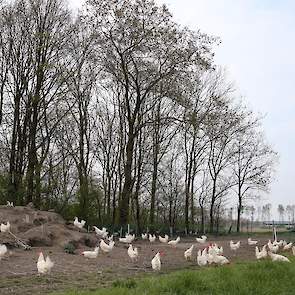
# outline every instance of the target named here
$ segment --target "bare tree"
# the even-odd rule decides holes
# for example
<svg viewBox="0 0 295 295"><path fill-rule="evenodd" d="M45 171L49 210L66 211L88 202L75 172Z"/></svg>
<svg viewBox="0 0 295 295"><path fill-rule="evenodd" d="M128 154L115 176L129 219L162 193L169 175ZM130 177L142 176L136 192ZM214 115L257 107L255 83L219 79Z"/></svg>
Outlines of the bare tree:
<svg viewBox="0 0 295 295"><path fill-rule="evenodd" d="M10 162L10 197L21 204L24 200L20 195L23 177L26 170L26 202L34 201L39 208L40 202L40 168L48 150L49 142L48 126L46 124L50 104L57 97L63 83L59 78L61 59L63 52L63 45L66 40L66 31L69 15L68 11L64 8L62 3L56 0L41 1L18 1L6 5L2 11L2 27L1 42L6 43L6 47L2 51L1 63L2 81L2 101L5 88L5 96L13 100L13 115L11 122L12 128Z"/></svg>
<svg viewBox="0 0 295 295"><path fill-rule="evenodd" d="M276 155L265 141L250 112L237 97L223 71L213 64L213 47L219 39L178 26L165 5L160 6L153 0L88 0L79 14L72 15L66 7L64 0L17 0L0 2L0 202L10 200L22 205L32 201L37 208L47 209L53 208L69 219L77 215L91 223L115 227L133 223L139 233L146 223L152 230L166 230L170 227L171 233L182 226L188 234L200 219L200 231L204 233L208 222L210 231L217 230L224 224L227 201L236 198L231 189L235 190L239 200L238 216L249 197L268 190ZM264 219L270 219L270 206L264 207ZM290 205L287 216L294 219L294 211Z"/></svg>
<svg viewBox="0 0 295 295"><path fill-rule="evenodd" d="M68 127L71 133L68 136L70 145L68 147L75 162L78 174L79 184L79 199L80 209L79 215L88 221L89 194L90 178L93 159L92 145L92 131L94 127L94 122L93 118L95 109L94 101L92 99L97 79L100 69L93 61L94 55L93 39L91 35L78 17L73 30L74 35L71 39L68 48L69 69L66 81L69 96L68 99L68 106L72 120L72 124ZM79 135L76 138L75 134Z"/></svg>
<svg viewBox="0 0 295 295"><path fill-rule="evenodd" d="M158 85L164 85L170 79L174 79L177 74L177 70L192 64L206 66L210 60L211 56L207 46L213 41L208 37L200 34L194 35L186 30L179 30L173 21L170 14L165 6L159 7L152 1L88 1L88 20L91 20L91 25L95 30L95 34L100 41L98 45L104 68L110 79L120 86L121 100L121 105L126 113L127 131L126 158L124 168L124 182L120 205L120 224L126 224L128 220L130 199L134 182L132 174L134 153L134 143L142 124L139 124L142 111L146 111L145 106L152 93L156 93ZM156 103L157 96L153 95Z"/></svg>
<svg viewBox="0 0 295 295"><path fill-rule="evenodd" d="M272 180L273 170L276 158L276 155L269 145L266 144L261 133L257 133L250 125L248 129L237 135L236 140L233 147L235 151L233 165L232 163L234 179L237 184L234 190L238 198L237 232L240 232L240 217L242 208L247 200L251 199L256 196L259 191L268 192L269 190L269 186Z"/></svg>
<svg viewBox="0 0 295 295"><path fill-rule="evenodd" d="M279 214L280 221L282 222L284 221L285 209L283 205L281 204L279 204L277 209Z"/></svg>
<svg viewBox="0 0 295 295"><path fill-rule="evenodd" d="M272 205L269 203L267 204L262 207L262 212L264 222L265 221L269 221L267 222L271 221L271 211Z"/></svg>

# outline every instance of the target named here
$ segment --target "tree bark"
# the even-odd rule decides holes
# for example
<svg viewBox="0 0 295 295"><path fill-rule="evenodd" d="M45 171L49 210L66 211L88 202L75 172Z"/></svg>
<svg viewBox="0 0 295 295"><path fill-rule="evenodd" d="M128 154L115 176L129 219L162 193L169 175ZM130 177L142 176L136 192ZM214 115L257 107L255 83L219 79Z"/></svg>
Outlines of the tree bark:
<svg viewBox="0 0 295 295"><path fill-rule="evenodd" d="M213 233L214 229L214 209L215 201L216 185L216 179L214 179L213 182L212 194L210 208L210 223L209 227L210 233Z"/></svg>
<svg viewBox="0 0 295 295"><path fill-rule="evenodd" d="M240 220L242 208L242 199L240 193L241 195L241 193L239 188L239 200L237 214L237 232L240 232Z"/></svg>
<svg viewBox="0 0 295 295"><path fill-rule="evenodd" d="M132 166L134 150L134 142L135 136L133 132L134 131L130 131L128 135L128 141L126 147L126 162L124 168L124 173L125 179L123 187L122 194L120 202L120 222L121 226L126 226L129 220L129 205L132 192L133 183L132 174Z"/></svg>
<svg viewBox="0 0 295 295"><path fill-rule="evenodd" d="M36 135L38 119L38 112L39 94L37 94L33 97L32 108L32 120L30 123L29 142L28 159L27 180L27 193L26 202L28 203L33 201L34 190L34 186L35 170L37 164L36 143Z"/></svg>
<svg viewBox="0 0 295 295"><path fill-rule="evenodd" d="M201 213L201 233L204 234L205 232L205 217L204 210L203 206L200 207Z"/></svg>
<svg viewBox="0 0 295 295"><path fill-rule="evenodd" d="M153 159L153 164L152 183L151 198L150 211L150 215L149 222L151 227L155 226L154 225L155 206L156 196L157 181L158 171L158 147L153 148L155 149Z"/></svg>

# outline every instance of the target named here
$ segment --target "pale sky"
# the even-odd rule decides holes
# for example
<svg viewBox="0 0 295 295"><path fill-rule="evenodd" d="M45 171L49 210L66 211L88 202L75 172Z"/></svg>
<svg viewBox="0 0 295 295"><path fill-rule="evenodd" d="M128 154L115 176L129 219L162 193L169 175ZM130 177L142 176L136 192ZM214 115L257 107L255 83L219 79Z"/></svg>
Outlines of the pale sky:
<svg viewBox="0 0 295 295"><path fill-rule="evenodd" d="M195 30L199 29L203 32L221 37L222 44L216 48L216 64L226 66L230 79L234 81L239 93L245 98L252 109L257 113L267 114L264 120L264 129L268 140L280 156L280 163L277 169L276 180L272 186L272 190L267 199L263 203L269 202L273 204L273 213L277 216L277 206L280 202L284 205L295 204L295 198L293 194L293 180L295 183L293 168L295 164L295 103L293 87L295 82L295 1L291 0L157 0L156 2L166 4L178 22ZM76 0L70 0L71 6L76 8L82 5L82 1Z"/></svg>

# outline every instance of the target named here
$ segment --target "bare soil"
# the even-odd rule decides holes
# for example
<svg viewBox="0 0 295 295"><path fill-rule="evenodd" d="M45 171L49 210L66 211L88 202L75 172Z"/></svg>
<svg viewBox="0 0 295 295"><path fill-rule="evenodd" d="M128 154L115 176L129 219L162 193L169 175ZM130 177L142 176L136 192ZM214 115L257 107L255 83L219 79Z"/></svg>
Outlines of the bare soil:
<svg viewBox="0 0 295 295"><path fill-rule="evenodd" d="M0 206L0 223L9 221L11 225L11 232L30 246L36 247L41 246L61 246L61 247L70 242L78 246L78 245L82 244L90 246L94 246L97 242L94 236L83 229L79 231L73 226L73 222L66 223L60 215L54 212L42 211L27 207L19 206L13 208L4 206ZM12 247L16 246L14 237L7 233L0 233L0 242Z"/></svg>
<svg viewBox="0 0 295 295"><path fill-rule="evenodd" d="M34 247L31 251L26 251L19 249L12 250L10 256L0 261L0 294L23 294L46 294L57 290L59 291L70 288L89 289L93 289L106 286L116 280L121 278L139 276L143 274L152 272L150 261L158 250L163 251L165 254L162 260L162 272L168 272L174 270L188 268L198 268L196 261L186 262L183 256L184 251L192 245L190 244L195 244L195 256L198 249L201 249L209 243L202 245L195 243L195 239L186 238L181 240L176 248L157 242L152 244L148 241L137 241L133 243L138 249L140 256L138 262L132 263L127 254L127 246L116 241L115 247L110 254L105 254L100 252L97 259L87 259L78 253L89 248L85 247L79 248L76 255L66 254L61 247ZM213 240L224 248L224 254L233 263L238 261L255 259L254 250L254 246L248 246L245 238L241 239L241 248L234 254L229 248L229 238ZM38 254L41 250L55 262L51 275L38 276L36 266ZM260 242L260 246L267 241L265 240Z"/></svg>
<svg viewBox="0 0 295 295"><path fill-rule="evenodd" d="M33 209L21 209L17 207L0 209L0 222L9 220L12 225L12 231L28 241L33 246L31 250L25 250L13 247L13 240L5 234L0 233L0 243L6 242L9 247L9 255L0 261L0 294L11 295L47 294L56 291L60 291L71 288L76 289L86 289L90 290L109 285L117 279L138 276L152 272L150 261L159 250L165 253L162 259L162 273L184 268L198 269L196 261L185 262L183 252L194 244L194 256L196 257L198 249L203 249L211 242L215 242L224 248L224 254L233 263L239 261L255 259L254 246L247 246L247 236L234 237L235 242L241 240L241 248L235 253L229 249L229 242L233 237L210 237L207 243L202 245L196 243L195 237L183 238L176 248L158 241L151 243L147 240L137 240L132 244L137 247L140 257L136 263L132 263L127 254L128 246L117 241L113 250L110 254L105 254L101 251L96 259L87 259L79 254L99 243L99 239L92 233L79 232L71 225L67 225L57 213L37 211L37 215ZM51 274L39 276L37 272L36 263L40 251L49 256L55 264ZM65 253L63 247L69 241L76 243L77 248L75 255ZM270 236L264 235L259 237L259 246L265 244ZM29 219L24 215L30 215L31 222L24 222ZM41 224L36 224L38 219ZM20 222L23 218L27 220ZM6 214L4 217L3 210Z"/></svg>

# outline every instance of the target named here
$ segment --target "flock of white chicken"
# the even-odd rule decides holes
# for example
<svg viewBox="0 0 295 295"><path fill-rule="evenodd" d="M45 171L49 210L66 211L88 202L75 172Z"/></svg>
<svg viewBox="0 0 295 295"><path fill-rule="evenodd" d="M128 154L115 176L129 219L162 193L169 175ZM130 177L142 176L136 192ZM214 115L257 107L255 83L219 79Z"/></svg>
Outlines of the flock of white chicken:
<svg viewBox="0 0 295 295"><path fill-rule="evenodd" d="M276 253L280 250L285 251L293 250L292 251L292 252L295 257L295 248L292 242L288 243L284 240L276 241L272 242L269 240L267 244L263 246L261 250L256 246L255 250L256 258L259 260L265 258L269 255L273 261L291 262L290 261L286 256L284 256ZM266 251L268 247L269 251Z"/></svg>
<svg viewBox="0 0 295 295"><path fill-rule="evenodd" d="M210 243L210 244L197 252L197 257L194 257L194 249L195 245L193 245L184 252L184 259L192 261L196 259L197 263L201 267L212 264L221 265L228 264L229 262L228 258L223 255L223 247L219 247L216 243ZM287 257L280 254L277 254L279 250L286 251L292 250L293 255L295 256L295 248L292 243L288 243L284 240L271 242L270 239L267 244L263 246L261 250L257 246L258 242L248 237L248 246L255 246L255 254L257 259L259 260L270 256L272 261L276 261L291 262ZM99 229L98 227L94 226L95 233L100 239L99 247L97 246L91 251L84 251L80 254L89 259L93 259L97 258L100 250L105 253L110 253L114 248L115 243L112 236L110 236L106 228ZM135 235L128 234L124 237L119 238L120 243L130 244L127 250L127 254L130 258L132 262L137 262L139 255L138 249L131 244L135 239ZM37 269L39 274L46 274L50 272L54 265L49 256L45 258L42 252L40 252L37 263ZM165 254L161 251L156 253L151 262L152 269L156 271L161 270L161 257ZM169 236L165 235L164 237L158 236L159 242L176 247L180 241L180 237L169 241ZM236 242L230 241L229 246L231 250L235 252L242 246L240 241ZM157 238L155 235L147 234L142 234L142 240L147 240L151 243L155 242ZM74 226L80 230L86 225L84 220L79 221L77 217L74 218ZM10 224L8 221L5 225L3 222L0 226L0 232L10 232ZM0 245L0 260L6 255L7 251L6 245ZM207 237L203 235L203 236L196 238L197 243L204 244L207 242Z"/></svg>
<svg viewBox="0 0 295 295"><path fill-rule="evenodd" d="M257 246L258 242L248 237L248 245L251 246L256 245L255 250L256 258L259 260L270 256L273 261L290 261L287 257L277 254L280 248L284 251L292 249L293 254L295 257L295 248L292 243L288 243L282 240L278 242L276 239L273 243L269 240L268 244L263 246L261 252ZM216 243L210 243L208 246L198 251L196 259L199 266L203 266L213 264L222 265L229 263L228 257L223 256L223 247L219 247ZM115 244L113 240L113 236L109 237L106 228L100 229L94 226L95 233L102 238L100 242L100 247L103 252L110 252L113 248ZM129 247L127 253L131 260L133 262L137 261L139 255L137 247L133 247L132 243L135 239L135 235L128 234L124 237L119 238L119 242L129 244ZM161 257L165 254L162 252L157 252L151 262L152 269L157 271L161 269ZM178 237L174 240L169 240L169 236L165 235L164 237L158 235L158 240L175 248L180 241L180 237ZM193 251L195 246L193 245L184 252L184 256L185 260L194 260ZM88 258L96 258L98 253L98 246L92 251L85 251L81 253ZM150 243L154 243L157 238L155 235L145 233L141 235L142 240L149 240ZM235 252L240 248L241 242L239 241L235 243L231 240L229 244L230 249ZM201 244L205 244L208 238L204 235L196 238L196 241ZM80 223L75 217L74 225L80 229L84 226L85 222L82 220ZM103 239L109 240L109 244L107 244Z"/></svg>

